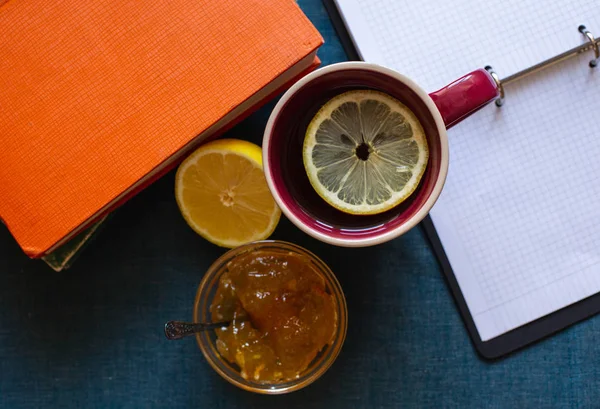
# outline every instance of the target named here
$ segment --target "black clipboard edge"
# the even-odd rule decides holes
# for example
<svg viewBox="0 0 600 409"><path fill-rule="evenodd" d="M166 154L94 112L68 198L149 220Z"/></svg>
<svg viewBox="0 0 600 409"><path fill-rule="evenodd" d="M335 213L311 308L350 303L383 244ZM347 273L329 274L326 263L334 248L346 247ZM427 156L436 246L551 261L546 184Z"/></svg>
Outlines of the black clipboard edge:
<svg viewBox="0 0 600 409"><path fill-rule="evenodd" d="M452 269L430 216L428 216L420 223L431 245L450 288L455 302L475 348L479 355L488 360L494 360L516 352L524 347L543 340L556 333L593 316L600 312L600 293L596 294L525 325L485 342L480 337ZM334 0L322 0L349 60L360 61L359 55L337 7Z"/></svg>
<svg viewBox="0 0 600 409"><path fill-rule="evenodd" d="M515 352L527 346L543 340L558 332L595 315L600 311L600 292L587 298L504 334L485 342L481 340L458 283L431 219L428 215L421 224L444 273L446 281L450 287L456 304L474 345L478 353L485 359L494 360Z"/></svg>
<svg viewBox="0 0 600 409"><path fill-rule="evenodd" d="M324 6L329 15L333 26L337 33L349 61L362 61L347 29L344 21L335 3L335 0L322 0Z"/></svg>

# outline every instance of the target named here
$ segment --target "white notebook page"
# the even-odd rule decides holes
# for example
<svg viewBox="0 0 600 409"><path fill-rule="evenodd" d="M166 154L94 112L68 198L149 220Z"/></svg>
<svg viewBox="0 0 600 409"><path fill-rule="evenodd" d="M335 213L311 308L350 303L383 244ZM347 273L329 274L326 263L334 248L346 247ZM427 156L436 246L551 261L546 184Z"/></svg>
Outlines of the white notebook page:
<svg viewBox="0 0 600 409"><path fill-rule="evenodd" d="M440 198L431 211L431 216L482 340L486 341L594 294L600 291L600 68L590 69L587 62L594 56L590 52L509 86L505 106L499 109L491 104L449 131L450 163L447 181ZM584 23L591 32L600 35L600 2L585 0L556 0L545 2L530 0L479 1L471 0L438 1L388 0L336 0L362 59L390 67L412 78L428 91L432 91L473 70L490 64L502 78L580 44L585 40L576 29Z"/></svg>

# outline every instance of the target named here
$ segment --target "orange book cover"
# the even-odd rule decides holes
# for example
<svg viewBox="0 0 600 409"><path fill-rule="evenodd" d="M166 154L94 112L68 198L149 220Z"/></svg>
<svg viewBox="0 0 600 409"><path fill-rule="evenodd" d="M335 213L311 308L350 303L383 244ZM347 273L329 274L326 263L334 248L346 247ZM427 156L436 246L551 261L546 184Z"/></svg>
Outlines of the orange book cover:
<svg viewBox="0 0 600 409"><path fill-rule="evenodd" d="M112 0L57 0L50 2L15 0L0 0L0 157L0 216L24 251L31 257L38 257L52 250L100 216L160 175L204 139L213 137L265 100L293 78L314 67L316 50L324 41L293 0L159 0L151 2Z"/></svg>

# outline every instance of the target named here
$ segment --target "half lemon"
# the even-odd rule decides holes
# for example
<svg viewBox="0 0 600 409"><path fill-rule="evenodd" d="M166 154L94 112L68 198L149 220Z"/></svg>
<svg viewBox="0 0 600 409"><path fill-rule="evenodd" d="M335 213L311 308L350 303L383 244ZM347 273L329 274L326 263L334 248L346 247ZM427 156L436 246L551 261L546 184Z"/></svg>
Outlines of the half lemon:
<svg viewBox="0 0 600 409"><path fill-rule="evenodd" d="M190 155L180 166L176 174L175 191L177 203L184 218L192 229L211 242L222 247L233 248L254 241L266 239L271 235L278 223L281 213L268 188L262 166L262 152L260 147L247 141L231 139L221 139L203 145Z"/></svg>

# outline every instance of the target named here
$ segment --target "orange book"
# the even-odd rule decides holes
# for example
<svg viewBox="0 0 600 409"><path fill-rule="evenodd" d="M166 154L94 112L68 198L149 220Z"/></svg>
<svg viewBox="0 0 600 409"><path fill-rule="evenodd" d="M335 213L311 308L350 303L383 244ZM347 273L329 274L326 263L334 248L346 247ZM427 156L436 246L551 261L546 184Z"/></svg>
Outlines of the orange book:
<svg viewBox="0 0 600 409"><path fill-rule="evenodd" d="M56 0L49 2L18 0L0 1L0 217L29 257L39 257L52 251L171 168L200 143L217 136L317 64L316 51L324 41L293 0L157 0L152 2L111 0Z"/></svg>

